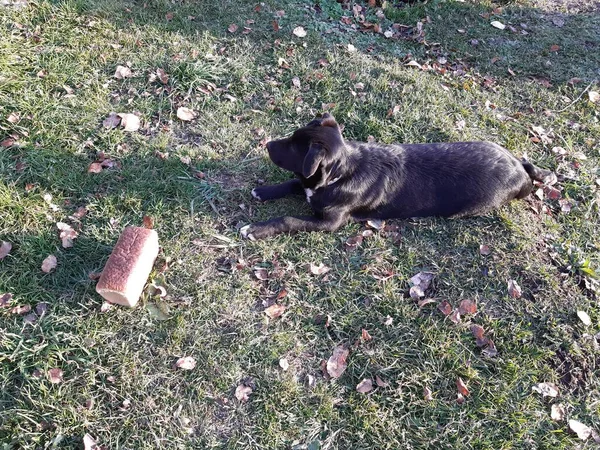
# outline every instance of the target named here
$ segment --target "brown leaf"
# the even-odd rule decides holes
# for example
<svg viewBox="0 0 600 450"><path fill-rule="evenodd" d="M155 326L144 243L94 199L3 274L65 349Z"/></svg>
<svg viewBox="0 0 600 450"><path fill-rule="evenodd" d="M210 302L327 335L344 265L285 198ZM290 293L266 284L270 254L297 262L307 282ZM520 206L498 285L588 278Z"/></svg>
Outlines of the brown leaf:
<svg viewBox="0 0 600 450"><path fill-rule="evenodd" d="M487 339L484 335L485 331L483 327L479 325L475 324L471 324L470 329L470 330L475 338L478 347L482 347L486 345L487 345Z"/></svg>
<svg viewBox="0 0 600 450"><path fill-rule="evenodd" d="M143 227L147 229L153 229L154 227L154 220L152 217L145 215L143 217Z"/></svg>
<svg viewBox="0 0 600 450"><path fill-rule="evenodd" d="M13 296L11 293L3 293L5 294L0 294L0 308L3 308L8 306Z"/></svg>
<svg viewBox="0 0 600 450"><path fill-rule="evenodd" d="M448 316L449 320L450 320L454 323L457 324L461 322L461 318L460 313L458 309L456 309Z"/></svg>
<svg viewBox="0 0 600 450"><path fill-rule="evenodd" d="M352 250L358 247L363 241L363 239L362 235L359 235L348 238L345 243L345 247L350 250Z"/></svg>
<svg viewBox="0 0 600 450"><path fill-rule="evenodd" d="M521 297L522 295L522 290L521 288L516 281L511 279L508 283L508 292L511 298L517 299Z"/></svg>
<svg viewBox="0 0 600 450"><path fill-rule="evenodd" d="M233 23L228 26L228 31L231 33L235 33L238 29L238 25L234 23Z"/></svg>
<svg viewBox="0 0 600 450"><path fill-rule="evenodd" d="M421 308L427 304L436 303L436 300L434 299L428 298L430 299L422 299L417 302L418 307Z"/></svg>
<svg viewBox="0 0 600 450"><path fill-rule="evenodd" d="M356 387L357 392L362 393L367 393L373 390L373 383L371 379L363 379Z"/></svg>
<svg viewBox="0 0 600 450"><path fill-rule="evenodd" d="M463 300L462 300L460 304L458 309L460 313L460 314L464 315L471 314L475 314L477 311L477 306L475 301L467 299Z"/></svg>
<svg viewBox="0 0 600 450"><path fill-rule="evenodd" d="M544 397L549 397L553 398L559 396L559 390L556 384L548 382L544 382L536 385L532 387L532 391L539 393Z"/></svg>
<svg viewBox="0 0 600 450"><path fill-rule="evenodd" d="M85 206L81 206L73 213L72 217L79 219L83 218L88 212L87 208Z"/></svg>
<svg viewBox="0 0 600 450"><path fill-rule="evenodd" d="M238 385L235 391L235 397L241 402L247 402L249 399L249 395L252 394L253 390L251 387L241 384L239 385Z"/></svg>
<svg viewBox="0 0 600 450"><path fill-rule="evenodd" d="M450 303L448 301L444 300L443 302L438 305L438 309L446 316L450 315L452 312L452 307Z"/></svg>
<svg viewBox="0 0 600 450"><path fill-rule="evenodd" d="M389 383L383 381L377 374L375 378L377 386L384 388L389 386Z"/></svg>
<svg viewBox="0 0 600 450"><path fill-rule="evenodd" d="M60 236L62 243L63 248L71 248L73 245L73 241L79 234L69 225L65 223L61 222L56 223L58 229L61 231Z"/></svg>
<svg viewBox="0 0 600 450"><path fill-rule="evenodd" d="M39 315L42 316L46 314L49 308L49 304L45 302L41 302L37 304L35 308L35 312Z"/></svg>
<svg viewBox="0 0 600 450"><path fill-rule="evenodd" d="M553 52L558 52L560 49L561 48L557 45L551 45L550 47L550 51Z"/></svg>
<svg viewBox="0 0 600 450"><path fill-rule="evenodd" d="M7 137L0 142L0 147L7 148L12 146L16 143L16 139L12 137Z"/></svg>
<svg viewBox="0 0 600 450"><path fill-rule="evenodd" d="M9 114L9 115L6 120L10 123L15 124L19 122L21 120L19 115L18 114L13 112L14 113Z"/></svg>
<svg viewBox="0 0 600 450"><path fill-rule="evenodd" d="M464 395L462 396L467 397L471 394L470 393L467 387L461 377L459 377L456 382L456 384L459 394Z"/></svg>
<svg viewBox="0 0 600 450"><path fill-rule="evenodd" d="M160 68L159 67L156 71L156 74L162 84L167 84L169 79L169 75L166 73L164 69Z"/></svg>
<svg viewBox="0 0 600 450"><path fill-rule="evenodd" d="M486 338L487 347L482 350L482 354L489 357L494 357L498 355L498 352L493 340L489 339Z"/></svg>
<svg viewBox="0 0 600 450"><path fill-rule="evenodd" d="M114 75L114 78L121 80L122 79L129 78L133 76L131 69L125 66L118 65L116 68Z"/></svg>
<svg viewBox="0 0 600 450"><path fill-rule="evenodd" d="M103 169L101 163L95 162L89 165L87 172L90 173L99 173L103 171Z"/></svg>
<svg viewBox="0 0 600 450"><path fill-rule="evenodd" d="M264 310L265 313L269 318L274 319L279 317L284 313L286 309L286 305L277 304L273 304Z"/></svg>
<svg viewBox="0 0 600 450"><path fill-rule="evenodd" d="M179 358L175 364L175 367L184 370L191 370L195 368L196 366L196 361L193 357L188 356Z"/></svg>
<svg viewBox="0 0 600 450"><path fill-rule="evenodd" d="M48 370L48 377L51 383L54 384L58 384L62 382L63 380L63 372L61 369L57 368L53 368Z"/></svg>
<svg viewBox="0 0 600 450"><path fill-rule="evenodd" d="M277 20L273 20L272 25L274 32L276 32L280 31L280 27L278 22Z"/></svg>
<svg viewBox="0 0 600 450"><path fill-rule="evenodd" d="M121 113L117 115L121 118L121 126L123 127L124 131L133 132L137 131L140 127L140 119L137 115L129 113Z"/></svg>
<svg viewBox="0 0 600 450"><path fill-rule="evenodd" d="M487 245L480 245L480 247L479 251L482 256L487 256L491 254L491 248Z"/></svg>
<svg viewBox="0 0 600 450"><path fill-rule="evenodd" d="M311 263L309 269L311 274L316 275L321 275L326 273L330 271L332 269L322 263L321 262L318 266Z"/></svg>
<svg viewBox="0 0 600 450"><path fill-rule="evenodd" d="M0 245L0 260L2 260L11 252L12 248L12 244L8 242L4 241L2 241Z"/></svg>
<svg viewBox="0 0 600 450"><path fill-rule="evenodd" d="M254 273L254 274L258 280L264 281L269 279L269 275L267 269L263 268L255 268Z"/></svg>
<svg viewBox="0 0 600 450"><path fill-rule="evenodd" d="M190 121L192 120L196 117L196 113L191 109L184 107L179 107L177 111L177 116L180 120L185 121Z"/></svg>
<svg viewBox="0 0 600 450"><path fill-rule="evenodd" d="M339 378L343 374L347 367L346 361L349 354L349 349L344 346L345 345L341 345L334 348L332 356L328 359L327 364L327 373L333 378Z"/></svg>
<svg viewBox="0 0 600 450"><path fill-rule="evenodd" d="M103 127L107 129L111 129L115 128L119 126L121 122L121 119L117 113L113 112L111 112L106 118L103 122Z"/></svg>
<svg viewBox="0 0 600 450"><path fill-rule="evenodd" d="M28 304L24 305L19 305L12 308L11 313L14 314L23 315L29 313L31 310L31 306Z"/></svg>
<svg viewBox="0 0 600 450"><path fill-rule="evenodd" d="M50 273L52 270L56 268L57 264L57 259L54 255L50 255L46 258L45 258L43 262L41 267L42 271L46 273Z"/></svg>
<svg viewBox="0 0 600 450"><path fill-rule="evenodd" d="M426 386L423 391L423 396L426 401L432 401L433 399L432 395L432 391Z"/></svg>
<svg viewBox="0 0 600 450"><path fill-rule="evenodd" d="M568 423L570 430L577 434L578 438L585 441L592 435L592 429L584 424L574 419L570 419Z"/></svg>
<svg viewBox="0 0 600 450"><path fill-rule="evenodd" d="M362 329L361 335L364 342L365 341L370 341L372 340L372 336L370 334L366 329Z"/></svg>

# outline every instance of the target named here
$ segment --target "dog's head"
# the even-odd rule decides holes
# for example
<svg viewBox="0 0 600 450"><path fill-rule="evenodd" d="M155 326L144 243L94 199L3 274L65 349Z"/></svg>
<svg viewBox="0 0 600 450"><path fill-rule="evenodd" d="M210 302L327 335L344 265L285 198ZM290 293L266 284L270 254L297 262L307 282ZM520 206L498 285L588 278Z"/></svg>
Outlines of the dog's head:
<svg viewBox="0 0 600 450"><path fill-rule="evenodd" d="M307 179L319 175L323 178L327 178L334 169L343 160L345 153L345 147L340 128L334 117L326 112L322 117L309 122L306 126L295 131L290 137L268 142L267 147L271 160L278 166Z"/></svg>

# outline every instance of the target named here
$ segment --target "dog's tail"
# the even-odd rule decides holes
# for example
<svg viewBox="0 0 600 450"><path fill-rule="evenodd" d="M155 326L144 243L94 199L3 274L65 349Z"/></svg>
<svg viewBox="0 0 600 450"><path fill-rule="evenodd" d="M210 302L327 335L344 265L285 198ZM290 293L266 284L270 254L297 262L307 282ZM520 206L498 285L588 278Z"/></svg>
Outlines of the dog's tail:
<svg viewBox="0 0 600 450"><path fill-rule="evenodd" d="M539 181L547 185L552 185L557 182L557 178L555 173L549 170L542 169L534 165L527 161L523 160L522 164L525 170L528 174L532 180Z"/></svg>

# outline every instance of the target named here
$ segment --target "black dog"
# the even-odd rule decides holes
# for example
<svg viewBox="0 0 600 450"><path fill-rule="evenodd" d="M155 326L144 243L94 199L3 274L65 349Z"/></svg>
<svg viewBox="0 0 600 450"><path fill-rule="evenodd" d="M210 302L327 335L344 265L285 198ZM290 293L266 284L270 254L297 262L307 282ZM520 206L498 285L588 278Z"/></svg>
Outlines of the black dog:
<svg viewBox="0 0 600 450"><path fill-rule="evenodd" d="M267 147L271 160L280 167L294 173L297 178L278 185L257 187L252 192L253 196L262 201L278 199L291 194L304 194L314 211L315 216L293 217L282 217L246 226L240 230L243 237L255 240L286 232L309 231L334 231L352 218L356 220L406 218L432 216L456 217L481 214L515 199L523 199L533 190L532 179L552 184L557 177L551 172L519 160L501 146L487 142L471 142L386 145L344 141L339 125L329 113L321 118L311 121L308 125L295 131L291 137L269 142Z"/></svg>

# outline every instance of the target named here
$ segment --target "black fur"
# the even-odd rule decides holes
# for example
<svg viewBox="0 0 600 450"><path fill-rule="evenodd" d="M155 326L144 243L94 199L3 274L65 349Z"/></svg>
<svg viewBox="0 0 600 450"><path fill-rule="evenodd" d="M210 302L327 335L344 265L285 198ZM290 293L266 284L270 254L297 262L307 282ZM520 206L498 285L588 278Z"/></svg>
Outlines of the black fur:
<svg viewBox="0 0 600 450"><path fill-rule="evenodd" d="M435 216L454 217L482 214L515 199L525 198L532 190L534 180L552 183L557 179L552 172L541 169L528 162L522 162L501 146L487 142L467 142L424 144L400 144L394 145L372 144L344 140L339 126L331 115L326 114L320 119L313 120L306 126L295 131L291 137L269 142L267 147L271 160L280 167L294 173L298 178L278 185L257 187L251 194L260 200L274 200L288 195L305 193L314 211L314 216L296 217L282 217L244 227L241 231L244 236L253 239L266 238L282 232L335 230L350 220L383 219Z"/></svg>

